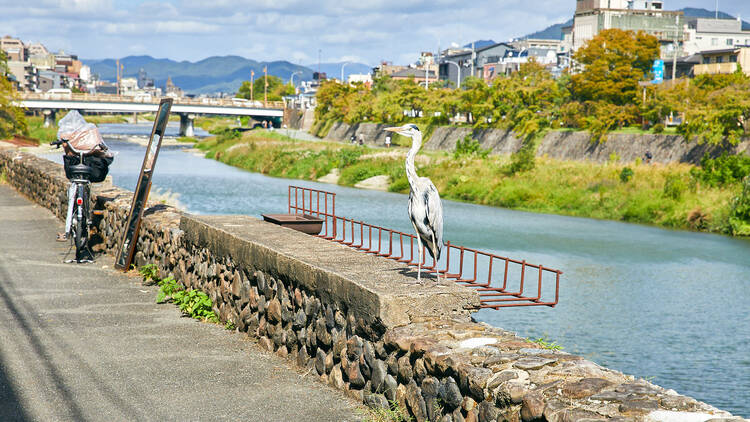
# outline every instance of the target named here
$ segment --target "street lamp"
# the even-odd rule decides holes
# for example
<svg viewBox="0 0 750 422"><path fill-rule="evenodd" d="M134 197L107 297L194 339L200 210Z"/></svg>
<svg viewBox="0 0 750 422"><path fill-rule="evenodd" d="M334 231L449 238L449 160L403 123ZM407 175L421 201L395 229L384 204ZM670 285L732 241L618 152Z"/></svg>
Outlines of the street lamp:
<svg viewBox="0 0 750 422"><path fill-rule="evenodd" d="M456 88L460 88L461 74L461 68L459 64L457 62L451 61L446 60L445 63L447 63L455 65L457 67L458 71L457 79Z"/></svg>
<svg viewBox="0 0 750 422"><path fill-rule="evenodd" d="M348 62L346 62L342 64L341 69L341 79L342 85L345 81L344 80L344 69L347 64L351 64Z"/></svg>
<svg viewBox="0 0 750 422"><path fill-rule="evenodd" d="M294 75L298 74L301 75L302 73L302 71L296 71L292 73L290 78L290 82L294 89L294 85L293 81ZM296 88L295 90L295 95L296 93Z"/></svg>

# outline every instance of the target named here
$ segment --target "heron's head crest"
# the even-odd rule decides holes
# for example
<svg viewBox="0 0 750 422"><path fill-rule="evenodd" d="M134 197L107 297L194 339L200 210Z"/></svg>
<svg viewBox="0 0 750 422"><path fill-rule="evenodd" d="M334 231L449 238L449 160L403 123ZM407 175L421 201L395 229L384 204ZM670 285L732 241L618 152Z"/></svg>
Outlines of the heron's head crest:
<svg viewBox="0 0 750 422"><path fill-rule="evenodd" d="M419 128L414 123L408 123L404 125L399 127L395 127L385 128L386 131L394 132L404 136L410 137L420 132Z"/></svg>

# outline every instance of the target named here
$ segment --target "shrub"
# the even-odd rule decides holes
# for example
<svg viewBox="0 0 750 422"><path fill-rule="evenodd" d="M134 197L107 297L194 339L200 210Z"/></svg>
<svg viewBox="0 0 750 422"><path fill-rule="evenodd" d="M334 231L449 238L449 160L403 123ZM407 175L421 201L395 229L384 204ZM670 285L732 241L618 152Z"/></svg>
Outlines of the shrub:
<svg viewBox="0 0 750 422"><path fill-rule="evenodd" d="M619 178L622 183L626 183L630 181L634 175L634 171L630 168L628 167L624 167L620 173Z"/></svg>
<svg viewBox="0 0 750 422"><path fill-rule="evenodd" d="M707 153L701 160L701 168L691 170L691 174L702 181L713 186L721 186L740 182L750 174L750 156L745 154L737 155L728 155L725 151L722 155L714 159L710 158Z"/></svg>
<svg viewBox="0 0 750 422"><path fill-rule="evenodd" d="M732 235L750 236L750 177L746 177L744 183L742 192L732 202L731 210L729 219L730 231Z"/></svg>
<svg viewBox="0 0 750 422"><path fill-rule="evenodd" d="M652 128L653 133L659 134L664 132L665 128L665 126L661 123L656 123Z"/></svg>
<svg viewBox="0 0 750 422"><path fill-rule="evenodd" d="M469 135L466 135L463 139L459 139L454 150L454 158L458 159L458 158L466 156L472 156L476 155L482 158L486 158L491 150L489 149L482 149L478 140L474 139Z"/></svg>
<svg viewBox="0 0 750 422"><path fill-rule="evenodd" d="M536 164L535 158L536 154L536 143L530 140L526 140L520 150L511 155L511 163L504 168L504 170L507 174L512 175L521 172L529 171L534 169Z"/></svg>
<svg viewBox="0 0 750 422"><path fill-rule="evenodd" d="M684 182L680 176L676 174L669 174L666 178L663 190L663 196L677 201L681 199L682 195L687 188L686 184Z"/></svg>

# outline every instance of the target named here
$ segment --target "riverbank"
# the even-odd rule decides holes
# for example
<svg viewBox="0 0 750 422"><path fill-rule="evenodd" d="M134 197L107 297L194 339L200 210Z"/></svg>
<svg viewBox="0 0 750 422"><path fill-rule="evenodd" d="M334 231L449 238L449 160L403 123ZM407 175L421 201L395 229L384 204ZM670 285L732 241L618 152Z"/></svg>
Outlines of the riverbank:
<svg viewBox="0 0 750 422"><path fill-rule="evenodd" d="M737 207L731 202L742 193L741 183L714 185L702 181L694 165L676 163L648 165L636 162L625 164L613 160L603 163L558 160L547 157L537 157L535 169L512 174L507 171L510 158L506 155L465 154L460 156L444 151L422 151L417 158L418 174L431 178L440 192L442 198L527 211L630 222L670 228L720 233L749 234L733 229L732 219ZM196 145L206 156L236 167L273 176L310 180L335 181L342 186L354 186L376 176L387 176L387 190L408 194L408 186L403 169L403 160L406 150L400 147L389 150L347 145L335 142L310 143L291 139L277 132L254 131L233 137L224 135L204 140ZM338 178L330 177L337 172Z"/></svg>

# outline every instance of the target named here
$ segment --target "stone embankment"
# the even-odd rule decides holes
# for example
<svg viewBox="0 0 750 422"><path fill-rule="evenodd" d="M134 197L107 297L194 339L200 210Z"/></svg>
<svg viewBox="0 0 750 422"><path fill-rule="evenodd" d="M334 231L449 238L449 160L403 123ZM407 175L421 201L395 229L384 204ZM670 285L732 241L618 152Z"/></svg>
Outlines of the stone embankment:
<svg viewBox="0 0 750 422"><path fill-rule="evenodd" d="M618 162L627 163L643 157L648 150L652 153L653 161L661 163L680 162L698 164L705 153L716 157L723 151L738 153L750 151L750 140L746 140L735 146L718 147L696 142L685 142L683 137L675 135L636 134L610 133L605 142L598 143L592 142L591 137L587 132L557 131L549 131L539 143L536 156L546 156L561 160L584 160L598 162L606 162L615 157ZM490 129L476 130L466 127L447 126L436 128L423 147L428 150L442 150L451 151L455 148L457 141L468 135L479 141L481 147L498 154L509 154L517 151L521 146L521 140L510 131L501 129ZM358 138L362 133L366 144L383 146L388 133L382 130L389 125L370 123L364 123L351 125L341 122L335 122L325 139L348 142L353 134Z"/></svg>
<svg viewBox="0 0 750 422"><path fill-rule="evenodd" d="M232 321L240 331L257 340L264 348L305 368L325 382L370 406L389 406L389 402L398 403L417 421L635 421L727 421L732 415L675 392L594 364L576 355L545 349L512 333L472 321L470 314L478 308L479 300L475 291L451 284L416 286L412 270L396 262L355 251L347 247L266 223L247 216L193 216L164 205L153 204L146 210L137 244L136 265L157 264L162 277L172 275L188 288L199 289L210 295L221 321ZM18 191L63 217L67 184L60 165L31 155L0 149L0 175ZM112 254L120 238L133 193L104 185L95 187L92 197L96 208L103 211L96 222L96 250Z"/></svg>

